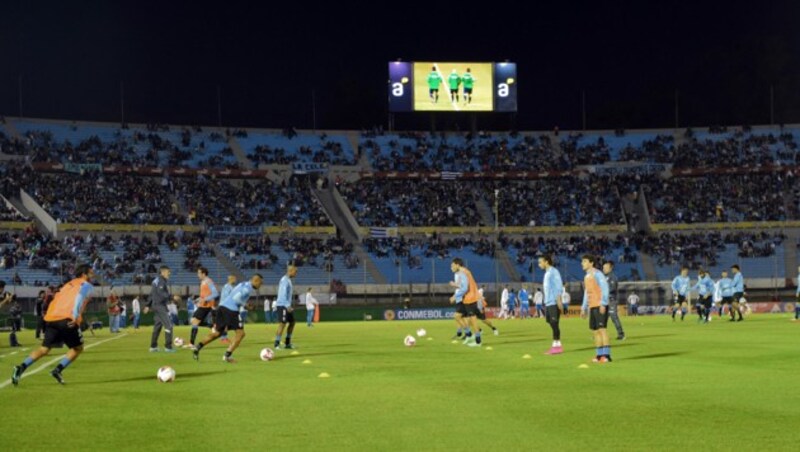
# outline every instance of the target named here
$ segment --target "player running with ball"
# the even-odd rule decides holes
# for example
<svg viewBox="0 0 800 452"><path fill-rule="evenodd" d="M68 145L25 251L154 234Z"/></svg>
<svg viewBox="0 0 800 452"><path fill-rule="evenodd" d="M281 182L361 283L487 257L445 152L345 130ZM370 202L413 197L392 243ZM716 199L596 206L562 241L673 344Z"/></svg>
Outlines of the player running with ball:
<svg viewBox="0 0 800 452"><path fill-rule="evenodd" d="M233 352L238 348L245 335L244 326L239 314L240 308L246 304L252 295L256 295L262 283L263 279L260 274L256 274L251 277L249 281L238 284L221 302L218 309L214 327L209 335L201 342L197 345L193 351L193 356L195 360L199 360L199 353L205 346L220 337L221 335L229 330L235 330L235 337L228 347L223 357L223 361L230 363L236 362L232 357Z"/></svg>

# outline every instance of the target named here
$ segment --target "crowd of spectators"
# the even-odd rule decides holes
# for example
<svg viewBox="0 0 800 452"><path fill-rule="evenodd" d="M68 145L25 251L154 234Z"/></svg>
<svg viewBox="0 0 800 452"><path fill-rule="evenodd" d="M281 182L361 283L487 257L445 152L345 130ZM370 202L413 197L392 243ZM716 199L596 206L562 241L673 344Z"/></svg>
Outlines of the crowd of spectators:
<svg viewBox="0 0 800 452"><path fill-rule="evenodd" d="M309 179L293 177L286 183L277 184L269 180L238 180L216 179L200 175L192 178L177 178L173 180L177 200L188 212L190 222L194 224L247 226L260 225L305 226L327 226L331 223L318 201L310 192Z"/></svg>
<svg viewBox="0 0 800 452"><path fill-rule="evenodd" d="M712 175L700 177L679 177L653 181L643 185L650 210L650 218L653 223L693 223L716 222L757 221L780 221L797 218L798 214L797 203L785 195L794 191L796 177L792 172L782 173L742 175Z"/></svg>
<svg viewBox="0 0 800 452"><path fill-rule="evenodd" d="M304 237L287 234L281 234L274 245L273 239L267 235L256 236L230 237L220 243L221 247L228 250L229 257L238 267L246 269L270 269L277 265L285 265L290 262L299 267L308 266L316 267L328 272L335 272L335 257L341 257L347 269L357 268L360 262L354 251L353 245L340 238L335 236L324 239ZM277 245L288 257L287 262L279 263L280 259L272 246Z"/></svg>
<svg viewBox="0 0 800 452"><path fill-rule="evenodd" d="M407 237L403 236L383 238L363 238L363 244L370 254L380 258L394 258L397 265L404 263L410 269L422 268L422 259L446 259L466 249L479 256L494 256L496 248L496 242L485 236L465 236L445 237L435 233L425 237Z"/></svg>
<svg viewBox="0 0 800 452"><path fill-rule="evenodd" d="M30 130L24 133L22 140L16 140L6 153L28 156L32 162L47 162L134 166L139 167L179 167L196 166L201 168L214 167L238 168L238 164L232 162L233 150L228 146L215 146L212 152L207 143L226 143L227 139L220 133L204 134L200 128L194 129L184 128L177 132L177 142L173 142L165 133L170 131L167 126L155 125L148 125L145 130L116 129L113 133L113 138L104 140L96 135L91 135L74 143L68 140L62 141L56 140L52 132L47 130Z"/></svg>
<svg viewBox="0 0 800 452"><path fill-rule="evenodd" d="M707 268L718 265L721 252L726 251L726 245L737 245L737 256L741 258L762 258L774 255L776 247L781 247L786 235L779 233L772 234L764 232L759 233L743 232L723 234L719 232L708 232L704 233L679 234L637 235L631 239L641 251L654 257L657 266L669 266L686 265L691 269Z"/></svg>
<svg viewBox="0 0 800 452"><path fill-rule="evenodd" d="M582 178L570 177L529 181L514 181L500 180L483 183L483 193L488 205L494 205L494 197L497 190L498 223L502 226L557 226L608 224L620 224L624 222L620 200L614 185L614 177L587 176Z"/></svg>
<svg viewBox="0 0 800 452"><path fill-rule="evenodd" d="M374 139L366 139L361 146L361 150L369 156L374 169L378 171L449 171L468 172L540 170L564 170L569 168L568 159L551 145L550 136L544 135L536 137L530 135L522 136L517 134L493 136L487 133L475 134L464 134L464 140L449 139L446 135L419 133L404 133L387 143L388 149L384 148Z"/></svg>
<svg viewBox="0 0 800 452"><path fill-rule="evenodd" d="M270 165L274 164L287 165L301 161L310 161L316 163L330 165L353 165L356 163L353 157L347 154L340 143L336 141L328 140L323 134L319 146L299 146L296 151L288 151L283 147L264 144L257 145L248 155L248 159L256 166L261 164Z"/></svg>
<svg viewBox="0 0 800 452"><path fill-rule="evenodd" d="M476 226L482 224L476 205L476 197L480 195L472 184L456 181L402 180L361 180L354 183L343 182L339 186L339 190L353 213L358 223L363 226Z"/></svg>

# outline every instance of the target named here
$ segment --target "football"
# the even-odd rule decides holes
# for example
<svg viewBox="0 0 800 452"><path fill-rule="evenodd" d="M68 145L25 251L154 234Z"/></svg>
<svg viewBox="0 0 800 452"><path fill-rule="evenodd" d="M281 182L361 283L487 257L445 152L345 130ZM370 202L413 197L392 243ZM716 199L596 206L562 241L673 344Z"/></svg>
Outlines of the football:
<svg viewBox="0 0 800 452"><path fill-rule="evenodd" d="M413 336L409 335L407 335L404 340L404 344L408 347L411 347L415 345L416 344L416 340Z"/></svg>
<svg viewBox="0 0 800 452"><path fill-rule="evenodd" d="M181 347L184 345L184 341L182 338L178 337L176 337L173 342L175 347Z"/></svg>
<svg viewBox="0 0 800 452"><path fill-rule="evenodd" d="M157 375L157 379L161 382L166 383L174 381L176 376L176 373L174 369L168 366L164 366L158 369Z"/></svg>
<svg viewBox="0 0 800 452"><path fill-rule="evenodd" d="M425 329L421 328L417 330L417 336L419 337L423 337L427 335L427 333Z"/></svg>
<svg viewBox="0 0 800 452"><path fill-rule="evenodd" d="M269 361L273 359L274 355L274 353L272 349L268 348L263 348L260 353L260 357L262 361Z"/></svg>

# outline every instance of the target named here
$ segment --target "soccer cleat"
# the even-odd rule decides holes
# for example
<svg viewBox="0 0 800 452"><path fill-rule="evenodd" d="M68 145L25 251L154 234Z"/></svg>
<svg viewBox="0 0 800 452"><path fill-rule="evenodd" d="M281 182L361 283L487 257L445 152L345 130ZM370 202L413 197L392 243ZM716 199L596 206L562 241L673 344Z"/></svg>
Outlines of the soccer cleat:
<svg viewBox="0 0 800 452"><path fill-rule="evenodd" d="M195 347L195 345L193 344L184 344L182 347L182 348L187 349L194 349Z"/></svg>
<svg viewBox="0 0 800 452"><path fill-rule="evenodd" d="M19 383L19 381L23 372L21 367L19 366L14 366L12 375L11 380L14 386L17 386Z"/></svg>
<svg viewBox="0 0 800 452"><path fill-rule="evenodd" d="M563 347L557 346L553 346L546 352L543 354L550 355L554 355L563 353Z"/></svg>
<svg viewBox="0 0 800 452"><path fill-rule="evenodd" d="M607 363L611 361L611 359L610 358L605 356L601 356L598 361L600 363Z"/></svg>
<svg viewBox="0 0 800 452"><path fill-rule="evenodd" d="M597 356L592 359L593 364L594 363L596 363L600 362L600 358L601 357Z"/></svg>
<svg viewBox="0 0 800 452"><path fill-rule="evenodd" d="M294 349L296 348L295 345L290 343L291 344L285 344L283 348L286 349Z"/></svg>
<svg viewBox="0 0 800 452"><path fill-rule="evenodd" d="M481 347L483 343L471 342L465 345L472 347Z"/></svg>
<svg viewBox="0 0 800 452"><path fill-rule="evenodd" d="M56 368L50 372L51 376L60 384L64 386L65 382L60 371Z"/></svg>
<svg viewBox="0 0 800 452"><path fill-rule="evenodd" d="M623 334L621 334L617 336L617 340L618 340L622 341L626 339L626 336Z"/></svg>
<svg viewBox="0 0 800 452"><path fill-rule="evenodd" d="M200 350L196 348L194 348L192 353L194 361L199 361L199 354Z"/></svg>
<svg viewBox="0 0 800 452"><path fill-rule="evenodd" d="M164 352L169 353L176 353L177 350L173 348L165 348Z"/></svg>
<svg viewBox="0 0 800 452"><path fill-rule="evenodd" d="M499 336L499 330L495 329L494 328L493 333L495 336Z"/></svg>
<svg viewBox="0 0 800 452"><path fill-rule="evenodd" d="M221 344L227 344L231 341L226 337L224 339L223 337L220 341Z"/></svg>
<svg viewBox="0 0 800 452"><path fill-rule="evenodd" d="M222 359L223 361L231 364L235 364L237 361L232 357L227 357L223 355Z"/></svg>
<svg viewBox="0 0 800 452"><path fill-rule="evenodd" d="M151 352L159 352L159 349L156 347L152 347L148 350Z"/></svg>

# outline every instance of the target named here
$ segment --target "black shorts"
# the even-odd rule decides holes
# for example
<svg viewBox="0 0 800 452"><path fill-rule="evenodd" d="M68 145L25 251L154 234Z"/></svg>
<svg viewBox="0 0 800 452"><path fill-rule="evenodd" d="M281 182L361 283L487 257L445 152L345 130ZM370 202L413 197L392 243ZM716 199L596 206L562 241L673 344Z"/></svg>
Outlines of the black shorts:
<svg viewBox="0 0 800 452"><path fill-rule="evenodd" d="M712 299L711 295L706 295L708 296L702 297L699 299L700 303L704 308L709 309L712 305Z"/></svg>
<svg viewBox="0 0 800 452"><path fill-rule="evenodd" d="M84 344L81 330L78 326L74 327L67 326L70 320L62 320L58 321L45 323L43 346L49 348L60 347L65 344L70 348L75 348Z"/></svg>
<svg viewBox="0 0 800 452"><path fill-rule="evenodd" d="M429 88L429 94L432 94L437 93L437 95L439 90L438 88L436 89L431 88L430 90Z"/></svg>
<svg viewBox="0 0 800 452"><path fill-rule="evenodd" d="M674 304L682 304L686 302L686 296L682 295L677 295L677 296L675 299Z"/></svg>
<svg viewBox="0 0 800 452"><path fill-rule="evenodd" d="M471 304L462 303L465 312L463 316L468 317L478 316L480 313L477 303L469 303Z"/></svg>
<svg viewBox="0 0 800 452"><path fill-rule="evenodd" d="M486 320L486 316L485 307L483 310L479 309L477 311L476 317L481 320L485 321Z"/></svg>
<svg viewBox="0 0 800 452"><path fill-rule="evenodd" d="M457 94L458 92L458 88L454 89L451 88L450 90L451 94Z"/></svg>
<svg viewBox="0 0 800 452"><path fill-rule="evenodd" d="M278 323L295 323L294 312L293 310L290 312L287 307L278 306L277 309Z"/></svg>
<svg viewBox="0 0 800 452"><path fill-rule="evenodd" d="M463 88L464 95L465 94L471 94L473 89L474 88L465 88L467 87Z"/></svg>
<svg viewBox="0 0 800 452"><path fill-rule="evenodd" d="M733 300L733 297L723 297L721 302L723 305L726 304L732 304Z"/></svg>
<svg viewBox="0 0 800 452"><path fill-rule="evenodd" d="M238 311L233 311L224 307L220 307L217 311L216 319L214 325L214 329L219 333L224 333L231 330L238 330L244 328L240 317Z"/></svg>
<svg viewBox="0 0 800 452"><path fill-rule="evenodd" d="M195 311L194 310L193 318L199 320L200 323L204 322L207 316L213 311L214 311L212 308L208 307L197 307ZM212 321L214 320L213 318Z"/></svg>
<svg viewBox="0 0 800 452"><path fill-rule="evenodd" d="M609 315L608 308L606 307L604 315L600 313L600 307L594 307L590 308L589 315L589 324L591 330L605 329Z"/></svg>
<svg viewBox="0 0 800 452"><path fill-rule="evenodd" d="M545 318L548 323L558 323L560 318L561 313L560 312L557 305L550 306L546 306L545 311Z"/></svg>
<svg viewBox="0 0 800 452"><path fill-rule="evenodd" d="M456 313L461 315L462 316L466 316L466 310L464 305L463 302L457 302L455 306L455 311Z"/></svg>
<svg viewBox="0 0 800 452"><path fill-rule="evenodd" d="M741 292L736 292L733 297L734 303L739 303L741 298L743 297L743 293Z"/></svg>

